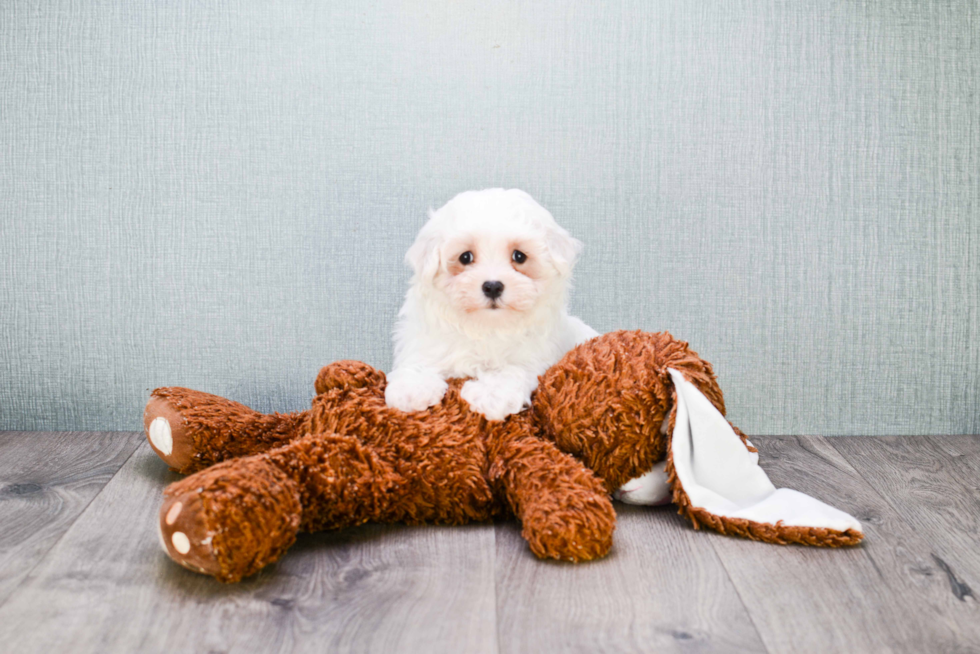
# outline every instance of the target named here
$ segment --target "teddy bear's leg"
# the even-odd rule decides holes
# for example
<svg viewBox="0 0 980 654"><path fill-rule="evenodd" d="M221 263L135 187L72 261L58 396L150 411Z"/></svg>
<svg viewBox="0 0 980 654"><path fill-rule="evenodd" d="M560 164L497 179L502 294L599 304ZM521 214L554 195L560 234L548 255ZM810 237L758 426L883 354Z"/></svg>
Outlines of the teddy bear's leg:
<svg viewBox="0 0 980 654"><path fill-rule="evenodd" d="M309 411L287 414L262 414L236 402L217 396L184 388L170 387L153 390L144 412L144 426L150 446L175 471L188 474L227 459L262 452L287 442L304 432L309 418Z"/></svg>
<svg viewBox="0 0 980 654"><path fill-rule="evenodd" d="M238 581L278 559L294 541L298 530L312 531L356 525L381 518L399 482L399 475L374 450L353 437L333 434L310 434L263 454L226 461L170 485L164 492L165 500L160 509L159 524L162 544L168 555L181 565L228 582Z"/></svg>
<svg viewBox="0 0 980 654"><path fill-rule="evenodd" d="M226 461L196 473L170 485L164 491L164 499L159 516L159 532L163 548L173 560L190 569L213 576L224 582L233 582L253 573L280 557L294 541L302 516L301 493L297 483L281 470L260 455Z"/></svg>
<svg viewBox="0 0 980 654"><path fill-rule="evenodd" d="M296 440L287 446L270 451L264 457L297 482L301 490L303 511L301 529L310 532L358 525L371 521L383 520L392 501L399 497L406 483L394 464L372 446L351 435L314 433Z"/></svg>
<svg viewBox="0 0 980 654"><path fill-rule="evenodd" d="M608 493L602 480L575 458L558 450L553 443L538 438L528 425L518 420L511 420L502 430L492 448L491 478L501 489L509 507L522 523L522 534L537 557L581 562L599 558L607 554L612 545L612 537L615 526L615 513Z"/></svg>

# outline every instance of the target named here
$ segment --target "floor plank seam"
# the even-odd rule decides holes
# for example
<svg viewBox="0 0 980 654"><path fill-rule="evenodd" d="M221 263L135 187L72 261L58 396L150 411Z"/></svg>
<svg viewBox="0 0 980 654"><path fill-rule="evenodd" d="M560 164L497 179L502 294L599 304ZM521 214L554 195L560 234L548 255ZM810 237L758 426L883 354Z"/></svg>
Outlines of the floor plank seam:
<svg viewBox="0 0 980 654"><path fill-rule="evenodd" d="M725 563L724 558L717 552L716 543L712 540L711 547L715 557L721 565L724 570L735 593L741 603L750 622L758 637L759 641L763 646L768 654L774 654L770 646L766 641L761 630L756 622L752 612L743 597L736 581Z"/></svg>
<svg viewBox="0 0 980 654"><path fill-rule="evenodd" d="M492 590L493 594L494 622L495 651L499 654L501 653L501 637L500 628L501 624L498 600L499 596L498 592L497 569L498 562L497 555L497 528L496 521L494 521L492 531L492 546L491 551L492 561L493 585Z"/></svg>
<svg viewBox="0 0 980 654"><path fill-rule="evenodd" d="M22 580L16 585L10 593L0 604L0 610L13 598L17 595L30 578L32 573L43 563L75 526L80 518L84 515L95 500L102 495L108 485L126 465L139 449L141 442L139 438L134 438L131 452L112 475L84 506L71 522L67 529L59 536L29 570ZM122 433L135 434L140 432L120 432Z"/></svg>

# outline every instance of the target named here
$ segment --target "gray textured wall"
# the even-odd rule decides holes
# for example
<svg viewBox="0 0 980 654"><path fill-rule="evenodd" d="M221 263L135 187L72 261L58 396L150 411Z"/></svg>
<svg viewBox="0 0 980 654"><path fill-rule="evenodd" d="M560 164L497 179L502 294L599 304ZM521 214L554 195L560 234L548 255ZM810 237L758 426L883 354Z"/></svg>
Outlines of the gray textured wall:
<svg viewBox="0 0 980 654"><path fill-rule="evenodd" d="M578 270L574 310L601 331L625 327L672 331L716 364L733 420L749 433L904 434L980 432L980 13L976 2L785 3L449 2L21 2L0 3L0 428L136 429L149 388L178 384L229 396L266 411L306 406L318 366L339 358L359 358L382 368L390 365L389 333L409 274L400 261L428 208L467 188L518 185L537 197L588 246Z"/></svg>

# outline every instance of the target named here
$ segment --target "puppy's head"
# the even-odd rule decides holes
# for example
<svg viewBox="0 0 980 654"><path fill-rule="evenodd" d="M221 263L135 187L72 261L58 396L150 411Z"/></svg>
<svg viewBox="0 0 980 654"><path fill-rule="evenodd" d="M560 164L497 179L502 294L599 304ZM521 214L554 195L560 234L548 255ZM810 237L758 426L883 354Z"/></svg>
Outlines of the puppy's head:
<svg viewBox="0 0 980 654"><path fill-rule="evenodd" d="M413 285L423 288L452 315L445 316L467 325L501 326L523 324L540 316L542 309L564 307L567 283L582 245L556 223L551 214L526 193L519 190L490 189L460 193L438 210L433 212L406 255L406 261L414 270Z"/></svg>

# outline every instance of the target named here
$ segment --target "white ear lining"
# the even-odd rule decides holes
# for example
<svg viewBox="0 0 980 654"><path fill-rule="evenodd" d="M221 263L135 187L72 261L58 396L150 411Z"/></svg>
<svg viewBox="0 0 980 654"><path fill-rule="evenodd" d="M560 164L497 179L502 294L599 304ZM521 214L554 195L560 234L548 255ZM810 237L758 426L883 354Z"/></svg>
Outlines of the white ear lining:
<svg viewBox="0 0 980 654"><path fill-rule="evenodd" d="M675 424L670 443L675 473L692 506L719 516L775 525L779 523L788 527L805 527L862 532L860 522L850 515L802 493L786 488L776 489L758 463L758 456L748 451L727 421L707 398L677 370L669 369L676 390L677 402Z"/></svg>

